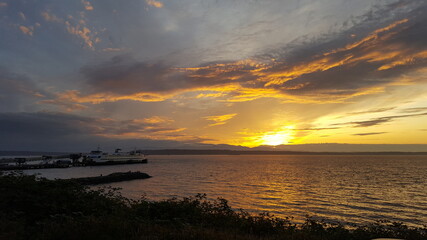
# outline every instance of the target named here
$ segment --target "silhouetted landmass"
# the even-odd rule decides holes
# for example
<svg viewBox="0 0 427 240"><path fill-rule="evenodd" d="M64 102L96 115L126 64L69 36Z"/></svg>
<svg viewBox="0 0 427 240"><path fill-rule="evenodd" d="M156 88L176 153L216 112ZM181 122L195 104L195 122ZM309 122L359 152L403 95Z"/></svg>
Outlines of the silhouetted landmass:
<svg viewBox="0 0 427 240"><path fill-rule="evenodd" d="M17 175L0 176L0 239L12 239L16 240L33 239L101 239L116 240L127 239L131 240L144 239L198 239L215 240L220 239L277 240L281 239L304 240L369 240L377 238L396 238L410 240L420 240L427 239L427 228L420 228L410 227L400 223L382 222L353 226L348 226L320 221L309 218L302 224L295 224L289 219L277 218L266 213L257 215L252 215L244 211L235 211L228 204L227 200L221 199L214 201L208 201L205 195L201 194L189 198L154 201L141 200L135 201L124 198L110 188L98 190L91 189L79 183L72 181L49 180L35 176Z"/></svg>
<svg viewBox="0 0 427 240"><path fill-rule="evenodd" d="M71 153L59 152L40 151L0 151L0 156L33 156L52 155L66 155Z"/></svg>
<svg viewBox="0 0 427 240"><path fill-rule="evenodd" d="M298 151L276 151L254 150L243 150L245 151L237 150L208 150L210 149L203 150L181 149L165 149L163 150L139 150L142 154L151 155L427 155L427 152L320 152Z"/></svg>
<svg viewBox="0 0 427 240"><path fill-rule="evenodd" d="M91 177L75 178L67 180L68 181L72 181L85 185L92 185L109 183L116 182L127 181L139 179L144 179L151 178L151 176L145 173L139 172L140 171L134 172L129 172L120 172L112 173L108 175L102 176Z"/></svg>

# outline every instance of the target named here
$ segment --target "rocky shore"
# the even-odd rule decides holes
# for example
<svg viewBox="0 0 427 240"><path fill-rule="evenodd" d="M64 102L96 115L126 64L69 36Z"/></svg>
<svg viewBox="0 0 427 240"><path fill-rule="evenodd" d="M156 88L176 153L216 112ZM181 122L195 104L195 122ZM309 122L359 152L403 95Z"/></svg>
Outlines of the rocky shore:
<svg viewBox="0 0 427 240"><path fill-rule="evenodd" d="M90 185L103 184L117 182L134 180L139 179L144 179L151 178L151 176L145 173L139 172L140 171L134 172L128 171L130 172L118 172L103 176L103 175L98 176L94 177L90 177L78 178L68 179L65 181L72 181L77 182L83 185Z"/></svg>

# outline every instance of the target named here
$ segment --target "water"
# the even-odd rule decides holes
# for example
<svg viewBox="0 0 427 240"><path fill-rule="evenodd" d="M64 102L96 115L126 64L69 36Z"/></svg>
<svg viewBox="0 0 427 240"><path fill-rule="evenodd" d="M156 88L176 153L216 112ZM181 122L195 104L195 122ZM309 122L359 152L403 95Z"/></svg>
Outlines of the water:
<svg viewBox="0 0 427 240"><path fill-rule="evenodd" d="M268 212L280 217L293 216L296 222L302 221L306 215L346 223L362 223L383 219L402 222L414 226L421 226L427 224L427 156L358 156L348 155L314 156L310 155L284 156L235 155L231 156L149 156L149 164L57 169L32 170L25 173L39 172L47 178L64 178L94 176L121 171L141 171L150 174L154 178L110 184L114 187L120 187L123 195L127 197L138 198L144 195L147 199L156 200L174 197L184 197L193 196L198 193L206 193L211 200L220 197L227 199L233 208L241 208L253 213Z"/></svg>

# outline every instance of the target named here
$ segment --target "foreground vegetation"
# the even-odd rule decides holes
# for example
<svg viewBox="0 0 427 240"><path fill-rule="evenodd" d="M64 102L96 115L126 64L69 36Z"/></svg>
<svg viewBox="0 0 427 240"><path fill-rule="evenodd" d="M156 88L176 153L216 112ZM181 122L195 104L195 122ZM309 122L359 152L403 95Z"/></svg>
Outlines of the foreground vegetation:
<svg viewBox="0 0 427 240"><path fill-rule="evenodd" d="M181 199L173 199L155 202L144 200L133 201L122 197L113 189L94 190L84 186L80 183L71 181L50 180L15 174L0 177L0 239L159 239L252 239L333 240L370 239L382 237L391 237L412 240L427 239L427 228L413 228L397 223L374 223L369 225L349 227L321 222L309 218L303 225L296 225L288 219L281 219L265 214L255 216L243 211L235 211L231 209L226 200L208 201L204 195Z"/></svg>

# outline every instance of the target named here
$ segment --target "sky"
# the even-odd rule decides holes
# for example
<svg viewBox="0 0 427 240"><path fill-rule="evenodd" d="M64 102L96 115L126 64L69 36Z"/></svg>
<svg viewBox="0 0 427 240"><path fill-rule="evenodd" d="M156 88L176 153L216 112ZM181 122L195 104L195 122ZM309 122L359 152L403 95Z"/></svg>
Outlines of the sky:
<svg viewBox="0 0 427 240"><path fill-rule="evenodd" d="M427 150L427 1L420 0L153 0L0 0L0 150L86 151L97 147L155 149L167 148L258 149L286 149L298 146L331 146L333 150L341 150L340 146L366 146L375 151L386 145L393 150Z"/></svg>

